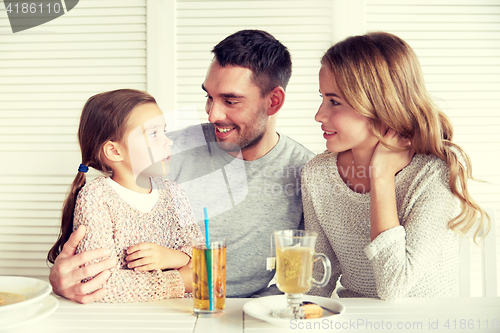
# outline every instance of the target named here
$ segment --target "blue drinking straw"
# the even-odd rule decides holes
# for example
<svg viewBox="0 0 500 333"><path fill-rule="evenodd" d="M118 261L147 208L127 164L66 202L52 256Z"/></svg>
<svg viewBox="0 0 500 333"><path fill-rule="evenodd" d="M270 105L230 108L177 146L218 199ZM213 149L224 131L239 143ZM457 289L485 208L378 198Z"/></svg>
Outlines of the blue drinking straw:
<svg viewBox="0 0 500 333"><path fill-rule="evenodd" d="M207 209L208 208L204 207L204 215L205 229L206 245L207 249L210 249L210 240L209 225L209 221L208 216Z"/></svg>
<svg viewBox="0 0 500 333"><path fill-rule="evenodd" d="M213 286L211 256L210 242L209 221L208 216L207 209L208 208L204 207L204 212L205 232L206 246L205 255L207 271L208 284L209 294L209 305L210 311L214 311L214 295Z"/></svg>

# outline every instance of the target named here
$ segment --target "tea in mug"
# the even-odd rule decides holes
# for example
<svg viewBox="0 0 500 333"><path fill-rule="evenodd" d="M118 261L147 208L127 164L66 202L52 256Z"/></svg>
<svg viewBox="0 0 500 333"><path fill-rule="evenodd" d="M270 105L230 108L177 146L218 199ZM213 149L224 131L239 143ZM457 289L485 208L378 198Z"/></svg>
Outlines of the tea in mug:
<svg viewBox="0 0 500 333"><path fill-rule="evenodd" d="M278 247L276 250L276 276L278 288L283 292L290 294L299 294L308 292L312 285L312 278L314 249L307 247L292 246L290 247Z"/></svg>
<svg viewBox="0 0 500 333"><path fill-rule="evenodd" d="M193 249L193 300L194 312L207 314L223 312L225 308L226 276L226 249L225 242L212 242L210 246L211 250L207 250L205 244L201 242L195 242ZM212 267L212 274L214 301L214 310L210 312L209 292L206 259L210 251Z"/></svg>

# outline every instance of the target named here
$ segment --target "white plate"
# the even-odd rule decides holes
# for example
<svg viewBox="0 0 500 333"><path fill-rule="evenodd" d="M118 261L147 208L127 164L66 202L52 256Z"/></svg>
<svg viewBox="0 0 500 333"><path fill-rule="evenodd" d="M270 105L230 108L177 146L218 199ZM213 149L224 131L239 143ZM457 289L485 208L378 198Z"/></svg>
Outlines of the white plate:
<svg viewBox="0 0 500 333"><path fill-rule="evenodd" d="M34 323L48 316L54 312L57 308L59 303L55 297L49 295L39 303L40 305L39 309L33 314L28 318L9 324L0 326L0 332L4 333L8 330L19 329L19 327Z"/></svg>
<svg viewBox="0 0 500 333"><path fill-rule="evenodd" d="M26 300L24 301L12 304L0 306L0 322L5 323L8 321L9 323L25 319L32 315L39 310L41 301L47 297L52 292L52 287L47 282L37 279L24 277L10 276L0 276L0 292L17 293L25 296Z"/></svg>
<svg viewBox="0 0 500 333"><path fill-rule="evenodd" d="M329 309L340 312L340 314L334 315L324 309L322 318L312 319L296 320L292 323L291 320L285 319L277 318L272 315L272 311L281 309L286 307L287 303L285 295L278 295L276 296L272 296L256 298L244 304L243 309L245 313L261 320L266 321L272 325L291 328L291 324L320 322L326 319L329 320L335 320L345 312L345 306L340 302L330 298L315 296L304 295L302 301L310 301Z"/></svg>

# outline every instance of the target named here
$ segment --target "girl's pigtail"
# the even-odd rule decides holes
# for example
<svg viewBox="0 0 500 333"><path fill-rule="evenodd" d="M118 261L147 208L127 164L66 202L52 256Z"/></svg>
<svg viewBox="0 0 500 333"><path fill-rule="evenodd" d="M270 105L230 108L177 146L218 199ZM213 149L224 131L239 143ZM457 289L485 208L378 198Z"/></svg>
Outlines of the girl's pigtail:
<svg viewBox="0 0 500 333"><path fill-rule="evenodd" d="M78 172L73 182L69 193L64 203L63 207L61 223L61 228L60 233L56 242L53 246L48 253L47 259L50 263L54 263L54 262L57 257L61 252L64 245L68 240L70 236L73 231L73 218L74 210L78 193L85 184L86 180L86 173L80 167Z"/></svg>
<svg viewBox="0 0 500 333"><path fill-rule="evenodd" d="M148 103L157 103L151 95L141 91L130 89L119 89L94 95L88 99L83 108L78 131L78 141L80 146L82 163L79 167L78 172L72 184L69 194L64 203L63 208L60 233L56 242L47 255L47 261L54 263L73 231L73 218L77 197L79 192L85 184L88 165L95 170L100 171L107 175L111 169L105 163L101 154L103 145L110 140L118 141L122 140L130 114L136 106Z"/></svg>

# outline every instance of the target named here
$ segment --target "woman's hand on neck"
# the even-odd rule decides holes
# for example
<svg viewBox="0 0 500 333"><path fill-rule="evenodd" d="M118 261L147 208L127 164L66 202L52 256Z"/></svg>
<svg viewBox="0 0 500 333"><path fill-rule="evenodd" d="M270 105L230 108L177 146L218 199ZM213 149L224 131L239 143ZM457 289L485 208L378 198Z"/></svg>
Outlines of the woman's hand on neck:
<svg viewBox="0 0 500 333"><path fill-rule="evenodd" d="M414 154L410 140L400 137L394 130L389 130L384 138L388 144L400 148L406 148L402 150L391 150L387 148L379 142L376 147L370 164L374 169L370 182L371 187L370 200L371 228L371 240L373 240L381 233L389 229L399 226L398 214L396 200L396 187L395 180L396 174L410 163Z"/></svg>
<svg viewBox="0 0 500 333"><path fill-rule="evenodd" d="M372 175L373 180L380 179L386 181L394 181L395 175L410 163L415 152L411 147L411 143L410 139L403 138L392 129L385 134L384 138L389 145L396 147L404 150L393 150L386 148L380 141L376 146L373 152L373 155L370 162L370 166L374 171Z"/></svg>

